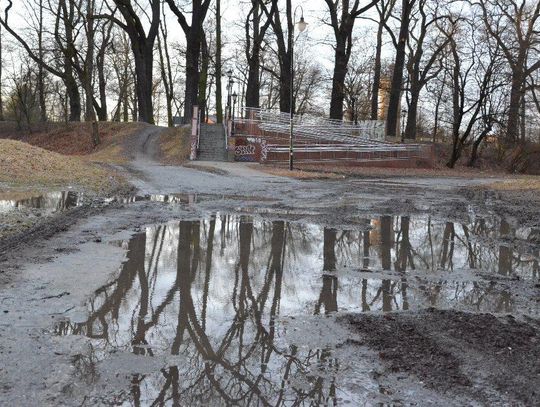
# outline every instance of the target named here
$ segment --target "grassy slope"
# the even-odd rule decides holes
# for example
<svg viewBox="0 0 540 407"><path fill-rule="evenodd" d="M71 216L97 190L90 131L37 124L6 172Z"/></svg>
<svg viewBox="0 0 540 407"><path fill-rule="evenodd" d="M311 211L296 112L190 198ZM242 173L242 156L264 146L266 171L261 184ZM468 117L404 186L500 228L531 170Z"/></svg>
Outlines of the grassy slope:
<svg viewBox="0 0 540 407"><path fill-rule="evenodd" d="M128 123L106 122L99 123L101 142L97 148L93 147L89 123L47 123L28 131L19 131L14 128L12 123L4 122L0 124L0 182L11 186L24 187L77 186L96 191L106 192L123 182L114 170L106 170L102 164L120 164L128 161L128 155L125 150L130 138L147 125L139 123ZM186 161L189 155L189 128L164 129L159 140L161 161L166 164L179 165Z"/></svg>
<svg viewBox="0 0 540 407"><path fill-rule="evenodd" d="M80 159L59 154L15 140L0 140L0 181L14 187L28 186L37 187L63 187L70 186L81 187L97 192L108 192L115 188L121 181L115 174L97 165Z"/></svg>
<svg viewBox="0 0 540 407"><path fill-rule="evenodd" d="M162 132L160 138L160 161L165 164L174 165L180 165L184 163L188 160L190 152L190 142L189 144L190 131L190 127L181 127L179 128L170 128Z"/></svg>
<svg viewBox="0 0 540 407"><path fill-rule="evenodd" d="M139 123L99 122L99 129L101 144L95 150L92 141L90 123L47 123L41 124L31 130L15 130L9 122L0 123L0 138L16 139L41 148L67 155L78 155L82 156L89 155L98 154L102 151L120 145L124 139L134 133L142 125Z"/></svg>

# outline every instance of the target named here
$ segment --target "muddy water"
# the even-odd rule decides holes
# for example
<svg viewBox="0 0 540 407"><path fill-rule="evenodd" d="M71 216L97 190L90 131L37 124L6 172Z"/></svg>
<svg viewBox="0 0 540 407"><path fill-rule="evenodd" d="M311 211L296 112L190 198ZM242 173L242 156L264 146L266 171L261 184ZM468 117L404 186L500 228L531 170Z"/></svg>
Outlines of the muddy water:
<svg viewBox="0 0 540 407"><path fill-rule="evenodd" d="M12 197L7 195L2 197L0 200L0 213L5 213L18 210L30 210L35 209L43 213L52 213L66 210L78 206L83 198L82 194L71 191L64 191L60 192L54 192L42 194L29 194L26 196L20 197L21 194L17 194Z"/></svg>
<svg viewBox="0 0 540 407"><path fill-rule="evenodd" d="M150 227L127 242L128 256L117 279L99 289L87 305L87 316L78 323L66 320L55 327L55 333L61 335L84 335L92 340L92 354L78 363L80 374L94 380L97 364L115 355L130 355L139 361L131 368L130 385L118 389L113 400L130 404L175 403L185 405L261 404L265 405L369 402L368 391L379 391L366 372L361 378L351 372L363 371L362 362L344 351L347 332L342 332L323 315L335 312L383 312L438 307L480 312L538 314L538 306L523 300L510 288L515 281L531 285L537 284L539 276L538 250L527 242L537 238L538 231L517 228L499 219L472 219L466 224L432 220L428 217L380 217L365 220L365 225L354 230L337 230L316 225L264 220L243 216L222 216L218 214L198 221L183 221Z"/></svg>

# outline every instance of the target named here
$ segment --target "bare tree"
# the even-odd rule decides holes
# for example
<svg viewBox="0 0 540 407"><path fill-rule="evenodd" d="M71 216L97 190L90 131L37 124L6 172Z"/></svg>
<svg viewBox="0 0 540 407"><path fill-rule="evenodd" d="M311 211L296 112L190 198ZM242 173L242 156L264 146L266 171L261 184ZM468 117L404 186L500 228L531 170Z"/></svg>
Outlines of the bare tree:
<svg viewBox="0 0 540 407"><path fill-rule="evenodd" d="M186 37L186 56L185 83L184 114L183 119L185 124L191 120L193 106L197 104L198 98L199 76L199 60L204 31L203 26L204 21L211 2L211 0L193 0L191 3L191 24L189 24L184 11L177 5L175 0L165 0L176 17Z"/></svg>
<svg viewBox="0 0 540 407"><path fill-rule="evenodd" d="M3 56L2 51L3 53L3 46L2 27L0 24L0 121L4 121L4 110L2 93L3 87L2 77L3 71Z"/></svg>
<svg viewBox="0 0 540 407"><path fill-rule="evenodd" d="M530 75L540 68L540 60L531 58L531 53L540 43L540 29L539 25L540 11L540 1L516 0L510 0L502 2L497 0L474 0L470 2L480 7L487 32L496 40L511 70L511 87L507 120L506 125L506 143L509 145L518 141L519 137L520 108L526 91L526 81Z"/></svg>
<svg viewBox="0 0 540 407"><path fill-rule="evenodd" d="M438 4L434 4L434 8L430 9L429 0L419 0L418 5L418 12L411 17L412 23L410 31L408 44L409 56L406 66L408 77L408 92L407 94L409 98L407 120L404 137L408 139L416 139L418 108L420 94L425 85L439 74L443 67L439 58L441 54L451 40L453 32L439 40L436 34L429 45L429 33L433 31L437 32L437 26L443 24L442 20L448 20L450 27L455 27L457 22L451 20L447 15L439 15L440 8Z"/></svg>
<svg viewBox="0 0 540 407"><path fill-rule="evenodd" d="M154 122L154 117L152 93L153 81L153 57L154 46L159 30L159 26L161 18L161 0L148 0L151 12L149 16L145 11L140 9L136 1L134 5L131 0L112 0L123 17L123 21L116 17L114 10L109 14L100 14L95 16L95 18L104 18L114 22L119 27L127 33L130 39L130 43L135 62L136 88L138 111L138 120L153 124ZM142 13L149 17L150 23L147 34L139 13Z"/></svg>
<svg viewBox="0 0 540 407"><path fill-rule="evenodd" d="M162 33L158 38L158 46L161 77L165 93L167 113L167 122L169 127L173 127L173 105L174 93L171 60L169 51L168 38L168 30L164 14L163 16L160 32Z"/></svg>
<svg viewBox="0 0 540 407"><path fill-rule="evenodd" d="M248 73L246 97L246 107L260 107L260 83L261 47L267 31L272 21L273 16L276 11L276 3L272 3L270 11L262 26L261 25L261 20L264 14L260 7L259 0L251 0L251 8L246 18L244 26L246 42L245 51L248 64Z"/></svg>
<svg viewBox="0 0 540 407"><path fill-rule="evenodd" d="M379 104L379 91L381 83L382 59L383 37L384 30L395 6L397 0L381 0L376 3L376 9L378 14L376 44L376 48L374 65L371 98L371 103L370 120L378 120Z"/></svg>
<svg viewBox="0 0 540 407"><path fill-rule="evenodd" d="M353 1L352 8L349 0L325 0L330 14L330 24L333 30L335 38L334 55L334 68L332 82L332 90L330 108L330 118L333 119L343 120L343 108L345 95L344 90L344 83L347 72L347 69L353 46L352 36L354 26L356 19L375 5L379 0L369 1L365 6L361 7L359 0Z"/></svg>
<svg viewBox="0 0 540 407"><path fill-rule="evenodd" d="M396 43L396 53L390 91L386 123L386 130L385 132L387 137L395 137L399 128L398 123L400 112L401 98L403 79L403 72L405 64L406 52L406 47L409 37L409 29L412 11L417 0L402 0L401 9L401 17L399 34Z"/></svg>
<svg viewBox="0 0 540 407"><path fill-rule="evenodd" d="M81 109L80 95L78 85L73 70L73 65L71 60L72 54L64 54L62 63L59 67L55 67L56 61L54 58L46 60L43 54L40 54L43 50L40 46L37 53L22 36L19 32L9 25L9 13L13 5L11 0L9 0L7 6L4 11L4 17L0 16L0 23L21 45L25 50L31 59L48 71L59 78L64 82L69 99L70 111L69 121L80 121ZM66 31L63 34L65 41L73 41L73 29L74 25L75 11L69 8L67 15L62 16L57 12L55 16L55 36L58 46L58 41L61 40L60 31L61 23ZM42 34L41 28L38 34L38 43L42 43L40 37ZM39 7L44 7L41 3Z"/></svg>
<svg viewBox="0 0 540 407"><path fill-rule="evenodd" d="M223 122L222 90L222 40L221 17L221 0L216 0L215 10L216 28L216 39L215 62L215 73L216 89L215 93L216 113L216 120L218 124Z"/></svg>
<svg viewBox="0 0 540 407"><path fill-rule="evenodd" d="M266 16L270 21L276 44L274 51L277 56L279 67L279 103L281 112L295 112L294 100L292 101L293 105L291 107L291 85L292 81L291 74L293 38L293 13L291 0L286 0L285 5L285 17L286 23L285 27L282 22L279 4L279 0L271 0L270 4L272 8L268 8L267 2L263 0L259 0L259 4Z"/></svg>

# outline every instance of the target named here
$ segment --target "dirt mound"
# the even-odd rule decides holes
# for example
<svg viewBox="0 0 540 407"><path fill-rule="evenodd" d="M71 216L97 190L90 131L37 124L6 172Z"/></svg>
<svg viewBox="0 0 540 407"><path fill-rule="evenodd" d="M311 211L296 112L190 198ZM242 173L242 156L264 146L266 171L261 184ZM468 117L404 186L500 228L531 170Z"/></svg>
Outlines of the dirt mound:
<svg viewBox="0 0 540 407"><path fill-rule="evenodd" d="M99 122L99 130L101 142L97 149L93 145L90 123L45 123L37 125L32 131L15 129L9 122L0 123L0 138L15 139L52 151L67 155L84 155L99 154L101 155L109 153L111 149L122 144L125 138L133 134L141 127L141 123Z"/></svg>
<svg viewBox="0 0 540 407"><path fill-rule="evenodd" d="M15 186L25 185L52 186L78 186L97 191L107 191L116 186L121 180L117 178L116 173L94 164L73 157L69 157L18 141L12 140L0 140L0 181Z"/></svg>

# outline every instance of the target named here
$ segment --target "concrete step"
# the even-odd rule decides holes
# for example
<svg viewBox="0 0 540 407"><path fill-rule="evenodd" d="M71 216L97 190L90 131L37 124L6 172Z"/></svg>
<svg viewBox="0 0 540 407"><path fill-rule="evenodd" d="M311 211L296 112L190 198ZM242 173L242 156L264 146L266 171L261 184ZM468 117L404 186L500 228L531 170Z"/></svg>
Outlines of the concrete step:
<svg viewBox="0 0 540 407"><path fill-rule="evenodd" d="M225 129L220 125L215 125L201 124L201 132L199 142L199 153L198 160L215 161L227 161L227 154L225 150Z"/></svg>

